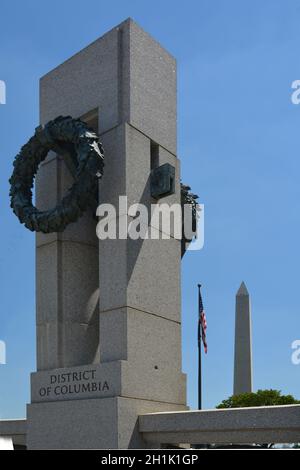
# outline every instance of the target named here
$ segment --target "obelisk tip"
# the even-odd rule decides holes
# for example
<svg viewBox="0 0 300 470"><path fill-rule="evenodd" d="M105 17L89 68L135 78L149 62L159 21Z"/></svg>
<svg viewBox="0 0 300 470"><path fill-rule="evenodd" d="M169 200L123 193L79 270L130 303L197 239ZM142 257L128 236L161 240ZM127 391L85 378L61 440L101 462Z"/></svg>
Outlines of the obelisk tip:
<svg viewBox="0 0 300 470"><path fill-rule="evenodd" d="M236 295L239 296L249 296L249 293L246 286L244 282L242 282L238 290Z"/></svg>

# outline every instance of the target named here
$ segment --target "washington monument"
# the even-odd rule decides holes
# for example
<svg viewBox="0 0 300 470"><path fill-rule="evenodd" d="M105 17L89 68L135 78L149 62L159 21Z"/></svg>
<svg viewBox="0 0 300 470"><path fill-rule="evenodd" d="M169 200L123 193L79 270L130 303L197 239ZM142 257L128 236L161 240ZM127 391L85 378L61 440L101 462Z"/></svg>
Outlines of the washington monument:
<svg viewBox="0 0 300 470"><path fill-rule="evenodd" d="M244 282L243 281L236 295L235 335L234 380L234 395L252 392L252 344L251 321L251 308L249 294Z"/></svg>

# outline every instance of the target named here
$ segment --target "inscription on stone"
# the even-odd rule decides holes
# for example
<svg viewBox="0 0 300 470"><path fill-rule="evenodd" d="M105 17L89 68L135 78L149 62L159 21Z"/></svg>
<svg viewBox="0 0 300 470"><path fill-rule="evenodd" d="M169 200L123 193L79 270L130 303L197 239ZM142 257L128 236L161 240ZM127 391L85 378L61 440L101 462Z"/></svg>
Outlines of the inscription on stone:
<svg viewBox="0 0 300 470"><path fill-rule="evenodd" d="M51 373L48 377L48 383L40 387L38 392L40 398L48 398L52 397L55 398L64 397L70 395L74 396L85 394L83 395L104 392L108 392L110 388L108 381L104 379L103 380L99 380L96 369L88 369L81 371L74 371L63 373Z"/></svg>

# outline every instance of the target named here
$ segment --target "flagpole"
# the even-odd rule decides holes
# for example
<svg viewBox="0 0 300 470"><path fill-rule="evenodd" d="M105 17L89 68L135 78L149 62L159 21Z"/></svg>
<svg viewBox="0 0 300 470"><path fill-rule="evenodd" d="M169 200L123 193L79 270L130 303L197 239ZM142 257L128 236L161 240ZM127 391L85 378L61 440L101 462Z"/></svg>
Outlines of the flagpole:
<svg viewBox="0 0 300 470"><path fill-rule="evenodd" d="M198 409L201 410L202 408L202 377L201 356L201 331L200 310L200 294L201 284L198 284L198 316L199 314L198 323Z"/></svg>

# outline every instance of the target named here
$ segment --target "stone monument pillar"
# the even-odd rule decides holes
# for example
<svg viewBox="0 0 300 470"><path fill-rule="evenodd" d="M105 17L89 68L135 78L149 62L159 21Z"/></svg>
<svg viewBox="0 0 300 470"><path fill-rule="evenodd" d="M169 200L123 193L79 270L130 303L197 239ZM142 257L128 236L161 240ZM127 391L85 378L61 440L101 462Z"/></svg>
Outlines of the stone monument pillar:
<svg viewBox="0 0 300 470"><path fill-rule="evenodd" d="M252 344L251 321L251 310L249 294L244 282L243 281L236 295L236 309L235 332L235 347L234 370L234 395L252 392Z"/></svg>
<svg viewBox="0 0 300 470"><path fill-rule="evenodd" d="M37 234L36 246L37 296L37 372L31 376L31 403L28 407L28 449L71 448L115 448L146 447L137 430L137 415L149 412L186 409L186 380L181 371L181 312L180 283L181 241L172 236L163 240L161 227L156 225L157 239L134 240L121 238L100 240L96 237L96 219L94 214L86 213L78 222L69 225L63 233ZM143 203L148 207L157 201L150 196L150 171L167 162L175 168L175 193L164 198L163 203L180 203L180 169L176 146L176 60L132 20L128 19L56 68L41 79L40 90L41 125L60 115L80 117L98 132L105 151L105 172L100 184L100 203L111 203L118 209L119 196L127 196L128 204ZM72 182L72 175L61 156L49 155L39 171L36 183L36 205L40 210L56 205ZM124 206L117 217L119 222L132 220Z"/></svg>

